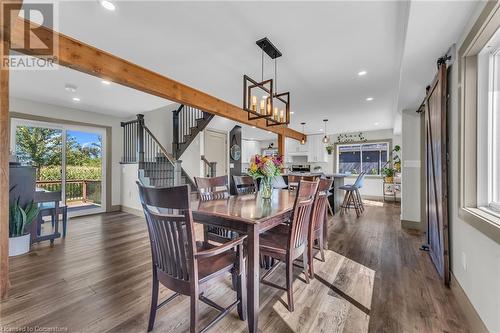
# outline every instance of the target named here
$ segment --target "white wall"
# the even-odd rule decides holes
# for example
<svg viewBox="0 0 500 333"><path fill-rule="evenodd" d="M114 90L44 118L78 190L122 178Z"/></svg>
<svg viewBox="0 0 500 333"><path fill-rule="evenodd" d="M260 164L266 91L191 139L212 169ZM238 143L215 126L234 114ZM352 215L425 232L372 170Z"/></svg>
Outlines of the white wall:
<svg viewBox="0 0 500 333"><path fill-rule="evenodd" d="M137 178L138 180L138 164L123 164L121 167L121 194L120 198L122 207L130 208L138 210L142 210L139 197L138 189L136 183Z"/></svg>
<svg viewBox="0 0 500 333"><path fill-rule="evenodd" d="M164 147L168 152L172 153L173 131L173 116L172 111L178 109L179 105L180 104L174 103L161 108L150 111L144 113L144 120L146 125L150 130L153 134Z"/></svg>
<svg viewBox="0 0 500 333"><path fill-rule="evenodd" d="M400 157L402 162L402 180L401 203L401 219L406 221L421 222L421 188L421 170L420 165L421 161L421 116L413 110L404 110L402 113L402 144Z"/></svg>
<svg viewBox="0 0 500 333"><path fill-rule="evenodd" d="M111 127L111 142L106 143L111 145L111 176L111 192L111 205L120 205L120 162L122 151L122 130L120 124L121 119L119 118L97 113L42 103L10 97L10 111L37 116L63 120L93 124L97 126L107 126Z"/></svg>
<svg viewBox="0 0 500 333"><path fill-rule="evenodd" d="M200 132L180 157L180 160L182 160L182 166L187 174L194 180L194 177L200 177L204 175L202 173L203 167L201 159L201 155L203 155L204 149L203 145L204 139L204 132Z"/></svg>
<svg viewBox="0 0 500 333"><path fill-rule="evenodd" d="M451 68L449 111L449 147L450 159L449 196L450 214L449 218L450 228L451 269L457 280L463 289L479 315L487 327L492 332L500 332L500 244L490 238L464 221L458 216L459 180L458 168L459 164L459 124L458 73L457 62ZM466 266L463 265L463 258L465 258Z"/></svg>

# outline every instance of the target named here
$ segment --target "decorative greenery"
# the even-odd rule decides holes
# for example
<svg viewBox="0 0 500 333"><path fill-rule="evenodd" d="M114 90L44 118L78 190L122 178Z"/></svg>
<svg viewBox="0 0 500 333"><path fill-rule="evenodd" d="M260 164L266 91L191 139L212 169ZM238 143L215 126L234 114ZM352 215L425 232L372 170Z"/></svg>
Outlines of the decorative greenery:
<svg viewBox="0 0 500 333"><path fill-rule="evenodd" d="M18 237L27 234L26 229L33 221L38 214L39 210L36 204L32 201L27 205L23 209L19 204L19 198L10 206L9 215L9 237Z"/></svg>
<svg viewBox="0 0 500 333"><path fill-rule="evenodd" d="M325 148L328 154L331 155L334 149L334 145L333 144L329 144L325 146Z"/></svg>
<svg viewBox="0 0 500 333"><path fill-rule="evenodd" d="M360 132L356 134L339 134L337 137L337 143L342 143L342 144L346 143L357 142L366 142L367 140L364 136L362 132Z"/></svg>
<svg viewBox="0 0 500 333"><path fill-rule="evenodd" d="M383 173L384 177L393 177L394 175L394 170L393 168L385 167L382 170L382 175Z"/></svg>

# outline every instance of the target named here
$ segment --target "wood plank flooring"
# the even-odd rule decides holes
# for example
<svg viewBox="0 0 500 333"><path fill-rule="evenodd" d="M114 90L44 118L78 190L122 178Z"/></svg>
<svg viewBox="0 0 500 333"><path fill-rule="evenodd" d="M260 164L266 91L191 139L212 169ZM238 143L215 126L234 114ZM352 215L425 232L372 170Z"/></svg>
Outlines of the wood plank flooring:
<svg viewBox="0 0 500 333"><path fill-rule="evenodd" d="M383 206L377 204L368 207L363 216L357 220L354 213L344 217L337 216L330 220L329 249L326 254L326 262L315 261L316 277L309 285L305 284L300 269L296 267L296 279L294 283L295 311L289 314L284 305L286 293L261 284L261 312L259 324L263 332L469 332L468 327L450 291L442 287L427 254L417 251L422 238L418 234L402 231L399 225L399 207L391 204ZM30 254L11 259L11 287L8 298L1 303L0 315L2 328L51 328L53 332L145 332L147 326L151 271L149 242L144 219L125 213L111 213L70 219L67 240L57 240L55 247L40 243ZM189 299L180 297L158 312L154 332L187 332L189 323ZM247 324L239 320L235 311L214 326L211 332L247 332ZM228 276L224 283L213 285L206 295L223 304L231 303L234 296ZM217 314L212 308L201 305L202 325ZM269 278L284 285L284 270L281 266ZM168 297L172 292L162 289L160 298Z"/></svg>

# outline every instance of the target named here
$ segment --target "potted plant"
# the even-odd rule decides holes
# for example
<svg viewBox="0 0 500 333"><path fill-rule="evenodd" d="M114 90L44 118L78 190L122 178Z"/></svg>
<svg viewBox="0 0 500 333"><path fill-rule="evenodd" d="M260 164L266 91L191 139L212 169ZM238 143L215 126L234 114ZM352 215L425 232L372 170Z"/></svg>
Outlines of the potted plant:
<svg viewBox="0 0 500 333"><path fill-rule="evenodd" d="M325 146L326 152L327 150L328 155L331 155L334 149L334 145L333 144L329 144Z"/></svg>
<svg viewBox="0 0 500 333"><path fill-rule="evenodd" d="M270 199L272 195L272 181L275 177L280 175L280 171L283 167L282 162L282 156L267 156L255 155L252 159L250 165L248 173L254 180L261 179L261 184L260 194L262 198L266 199Z"/></svg>
<svg viewBox="0 0 500 333"><path fill-rule="evenodd" d="M36 204L32 201L23 208L19 204L19 198L10 206L9 215L9 256L14 256L23 254L29 252L30 248L30 234L29 232L31 224L38 214L39 210Z"/></svg>
<svg viewBox="0 0 500 333"><path fill-rule="evenodd" d="M390 183L394 182L393 181L394 171L392 168L385 167L382 169L382 173L384 176L385 182Z"/></svg>
<svg viewBox="0 0 500 333"><path fill-rule="evenodd" d="M401 161L399 156L398 153L400 150L401 149L399 145L395 145L395 146L392 151L393 153L393 162L394 168L396 172L401 172Z"/></svg>

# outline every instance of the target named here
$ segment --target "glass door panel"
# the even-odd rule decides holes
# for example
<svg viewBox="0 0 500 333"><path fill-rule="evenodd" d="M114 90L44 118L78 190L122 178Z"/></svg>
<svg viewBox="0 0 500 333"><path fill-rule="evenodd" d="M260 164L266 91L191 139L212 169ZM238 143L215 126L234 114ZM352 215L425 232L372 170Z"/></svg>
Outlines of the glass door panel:
<svg viewBox="0 0 500 333"><path fill-rule="evenodd" d="M62 129L57 128L45 127L42 125L26 123L24 124L20 123L15 125L14 138L13 142L15 143L14 151L17 156L20 163L24 165L30 165L36 168L36 187L48 191L63 191L62 181L63 177L63 148L64 134Z"/></svg>
<svg viewBox="0 0 500 333"><path fill-rule="evenodd" d="M93 210L100 210L102 207L102 161L102 139L102 135L99 133L68 129L66 132L66 172L65 187L66 201L69 212Z"/></svg>

